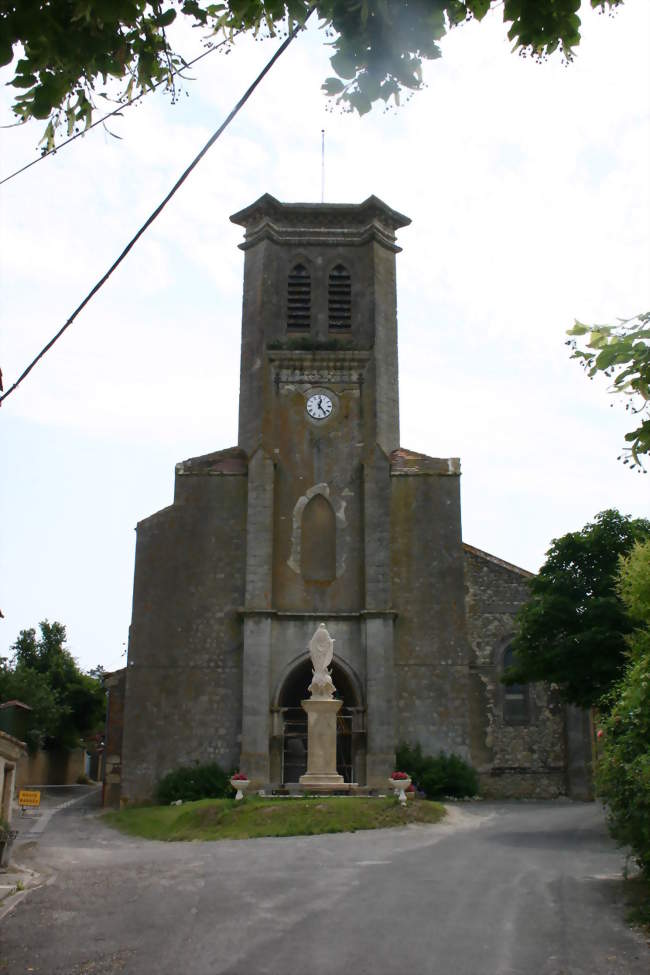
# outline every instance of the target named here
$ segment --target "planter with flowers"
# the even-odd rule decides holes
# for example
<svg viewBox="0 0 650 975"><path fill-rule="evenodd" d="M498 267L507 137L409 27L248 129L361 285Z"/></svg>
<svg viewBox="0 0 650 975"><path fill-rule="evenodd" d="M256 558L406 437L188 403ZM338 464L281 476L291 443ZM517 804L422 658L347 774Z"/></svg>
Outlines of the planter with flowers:
<svg viewBox="0 0 650 975"><path fill-rule="evenodd" d="M242 800L250 784L250 781L244 773L236 772L230 779L230 784L236 791L235 800Z"/></svg>
<svg viewBox="0 0 650 975"><path fill-rule="evenodd" d="M389 778L389 784L394 790L399 800L400 804L405 805L407 801L406 791L411 785L411 779L407 773L400 771L394 771Z"/></svg>

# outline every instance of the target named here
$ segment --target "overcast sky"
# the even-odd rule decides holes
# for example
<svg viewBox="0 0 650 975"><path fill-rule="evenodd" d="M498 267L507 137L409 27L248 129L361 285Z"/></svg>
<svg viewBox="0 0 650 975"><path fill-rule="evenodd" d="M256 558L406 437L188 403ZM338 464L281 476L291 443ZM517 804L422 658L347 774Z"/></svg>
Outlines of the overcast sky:
<svg viewBox="0 0 650 975"><path fill-rule="evenodd" d="M583 10L584 36L578 59L568 68L558 60L539 65L511 54L499 14L458 29L443 42L443 60L425 66L426 88L393 112L376 108L364 118L329 110L319 87L328 71L328 51L315 24L295 41L236 120L107 285L0 412L3 467L0 656L20 632L46 618L67 624L70 648L83 667L123 665L130 618L136 523L172 501L175 462L236 444L243 253L229 216L267 191L283 201L320 200L320 130L326 128L326 202L360 202L372 193L413 219L399 234L398 287L402 445L433 456L461 456L464 540L532 571L539 567L552 538L580 528L607 506L635 516L650 515L650 476L634 475L616 459L631 418L600 381L588 382L563 343L574 318L602 324L649 308L649 6L645 0L628 0L613 19ZM242 39L227 56L213 53L191 71L195 80L174 107L164 93L154 93L110 124L120 141L97 129L1 188L2 366L6 387L70 314L225 116L279 42ZM35 156L44 123L2 130L2 177ZM196 33L184 32L183 52L188 59L201 50ZM1 88L0 121L9 122L11 89Z"/></svg>

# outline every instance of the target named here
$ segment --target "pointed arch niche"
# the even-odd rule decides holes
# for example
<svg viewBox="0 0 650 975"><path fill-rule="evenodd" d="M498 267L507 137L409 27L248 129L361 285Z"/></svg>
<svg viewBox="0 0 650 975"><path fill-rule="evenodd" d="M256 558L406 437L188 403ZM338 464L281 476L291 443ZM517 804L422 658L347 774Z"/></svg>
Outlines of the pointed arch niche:
<svg viewBox="0 0 650 975"><path fill-rule="evenodd" d="M314 495L303 508L301 532L301 574L305 581L325 583L332 582L336 577L336 518L329 500L321 493Z"/></svg>
<svg viewBox="0 0 650 975"><path fill-rule="evenodd" d="M329 486L324 482L309 488L294 505L291 552L287 565L307 582L327 585L335 581L342 573L345 567L345 502L341 499L335 500L330 498Z"/></svg>

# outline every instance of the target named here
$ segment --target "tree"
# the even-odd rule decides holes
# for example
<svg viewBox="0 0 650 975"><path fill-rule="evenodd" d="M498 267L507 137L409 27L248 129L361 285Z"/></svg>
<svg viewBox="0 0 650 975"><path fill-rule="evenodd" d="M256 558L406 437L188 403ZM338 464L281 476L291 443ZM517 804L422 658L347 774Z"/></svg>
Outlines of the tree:
<svg viewBox="0 0 650 975"><path fill-rule="evenodd" d="M637 625L628 637L629 655L627 667L621 680L612 691L609 702L609 711L598 731L601 748L596 777L597 791L606 804L611 833L623 844L629 845L646 875L650 879L650 541L635 544L628 557L621 559L618 583L618 591L630 616Z"/></svg>
<svg viewBox="0 0 650 975"><path fill-rule="evenodd" d="M241 31L276 33L286 18L301 25L315 9L333 49L331 64L336 76L326 79L322 89L349 108L364 114L376 100L398 99L401 89L420 89L422 60L440 58L439 40L454 26L471 19L482 20L492 7L500 9L515 49L542 60L557 50L570 62L581 37L580 0L357 0L226 0L216 3L205 0L5 0L0 7L0 64L10 64L19 51L11 84L20 90L13 108L19 119L49 119L47 138L52 142L56 128L65 122L70 135L77 125L90 123L97 95L113 95L107 84L111 79L125 85L120 97L124 100L161 82L174 91L174 75L186 63L169 38L168 30L180 14L187 22L230 40ZM624 0L590 0L591 6L601 11L617 8Z"/></svg>
<svg viewBox="0 0 650 975"><path fill-rule="evenodd" d="M626 661L626 639L634 625L617 590L618 559L629 553L636 541L650 539L650 522L644 519L630 519L612 508L600 513L580 531L567 534L554 540L539 574L531 580L531 599L521 610L518 618L519 630L513 642L516 662L504 677L505 683L524 683L534 681L548 681L558 684L564 700L582 707L595 706L620 677Z"/></svg>
<svg viewBox="0 0 650 975"><path fill-rule="evenodd" d="M18 699L32 708L32 724L28 743L32 748L40 746L72 748L78 746L84 737L100 729L104 721L105 697L100 680L81 671L69 651L65 648L66 630L62 623L44 621L40 623L40 640L33 629L22 630L12 647L14 654L10 664L3 661L0 671L0 700Z"/></svg>
<svg viewBox="0 0 650 975"><path fill-rule="evenodd" d="M574 327L566 333L571 336L589 336L584 349L579 348L574 337L567 344L573 348L572 357L580 360L591 379L600 371L614 381L610 387L611 392L627 397L626 409L641 419L637 427L625 435L626 443L624 465L631 462L631 469L636 468L645 471L640 456L650 454L650 311L626 320L621 320L616 324L597 326L588 326L576 321Z"/></svg>

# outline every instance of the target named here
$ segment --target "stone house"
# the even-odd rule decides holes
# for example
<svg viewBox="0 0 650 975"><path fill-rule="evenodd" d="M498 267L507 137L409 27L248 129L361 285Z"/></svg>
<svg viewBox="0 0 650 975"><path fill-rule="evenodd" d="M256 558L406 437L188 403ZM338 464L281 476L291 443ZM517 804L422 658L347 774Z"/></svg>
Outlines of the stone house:
<svg viewBox="0 0 650 975"><path fill-rule="evenodd" d="M343 702L338 725L338 766L346 781L383 789L399 742L420 743L425 752L455 751L478 767L486 795L553 796L582 788L578 775L589 756L589 735L546 686L504 688L499 679L507 660L516 611L527 598L527 572L462 542L459 459L430 457L401 447L399 435L396 257L396 232L411 221L373 196L361 204L282 204L267 194L230 219L244 228L244 274L238 445L176 464L174 503L138 524L132 619L123 694L117 686L109 698L123 713L123 744L115 746L111 803L149 798L159 777L180 765L213 761L245 770L259 787L297 782L305 763L305 715L300 706L311 675L306 645L321 621L336 641L332 677Z"/></svg>
<svg viewBox="0 0 650 975"><path fill-rule="evenodd" d="M4 731L0 730L0 818L10 825L12 818L12 802L16 786L16 779L17 769L26 752L25 743Z"/></svg>

